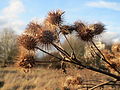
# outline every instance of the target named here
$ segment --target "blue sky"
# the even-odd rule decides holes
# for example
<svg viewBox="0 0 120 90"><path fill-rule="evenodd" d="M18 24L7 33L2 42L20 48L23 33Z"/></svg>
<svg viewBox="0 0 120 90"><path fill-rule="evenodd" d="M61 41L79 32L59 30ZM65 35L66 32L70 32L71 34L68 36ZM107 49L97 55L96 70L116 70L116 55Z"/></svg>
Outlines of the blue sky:
<svg viewBox="0 0 120 90"><path fill-rule="evenodd" d="M37 20L42 20L47 16L47 12L53 10L60 9L64 11L65 11L65 16L64 14L65 22L70 24L77 20L81 20L86 22L89 23L94 23L99 21L105 24L106 26L107 35L109 35L112 39L114 36L115 40L117 35L118 37L120 34L120 0L0 0L0 29L6 28L8 27L12 28L18 33L20 33L25 29L26 25L27 24L32 20L37 18Z"/></svg>

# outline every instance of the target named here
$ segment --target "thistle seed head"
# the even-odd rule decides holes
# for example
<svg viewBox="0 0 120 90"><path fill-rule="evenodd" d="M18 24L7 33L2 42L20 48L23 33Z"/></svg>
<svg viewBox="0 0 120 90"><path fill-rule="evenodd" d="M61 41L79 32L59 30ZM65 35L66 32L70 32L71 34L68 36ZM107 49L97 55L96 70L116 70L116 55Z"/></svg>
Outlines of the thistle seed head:
<svg viewBox="0 0 120 90"><path fill-rule="evenodd" d="M73 24L75 24L76 30L78 32L82 32L86 31L87 27L84 23L80 21L77 21Z"/></svg>
<svg viewBox="0 0 120 90"><path fill-rule="evenodd" d="M88 27L92 30L94 31L92 32L94 35L98 35L102 33L105 29L104 24L100 23L95 23L97 24L93 24Z"/></svg>
<svg viewBox="0 0 120 90"><path fill-rule="evenodd" d="M26 54L24 55L20 55L18 58L19 62L16 64L20 67L28 69L26 68L32 68L35 64L35 59L33 54Z"/></svg>
<svg viewBox="0 0 120 90"><path fill-rule="evenodd" d="M87 25L82 22L78 21L79 22L75 22L76 32L77 30L78 36L79 37L84 41L89 41L93 39L95 35L98 35L102 33L105 29L103 24L101 23L94 24L90 25Z"/></svg>
<svg viewBox="0 0 120 90"><path fill-rule="evenodd" d="M25 31L24 33L31 36L37 36L39 33L42 27L42 25L40 25L34 22L30 22L30 24L28 24L28 26Z"/></svg>
<svg viewBox="0 0 120 90"><path fill-rule="evenodd" d="M38 35L38 40L41 45L46 46L50 45L52 43L57 39L56 35L53 31L49 30L45 30L47 29L43 30L39 36Z"/></svg>
<svg viewBox="0 0 120 90"><path fill-rule="evenodd" d="M45 23L49 23L53 25L57 25L57 26L63 23L63 20L62 15L65 13L63 11L59 10L55 11L53 11L49 12L47 18L45 19Z"/></svg>
<svg viewBox="0 0 120 90"><path fill-rule="evenodd" d="M18 40L19 45L22 46L28 50L34 50L37 44L37 40L31 36L27 35L23 35L19 37Z"/></svg>
<svg viewBox="0 0 120 90"><path fill-rule="evenodd" d="M92 32L94 31L92 30L87 26L89 25L87 25L82 22L75 22L75 27L77 28L75 28L78 34L78 38L79 37L84 41L89 41L93 39L94 35Z"/></svg>

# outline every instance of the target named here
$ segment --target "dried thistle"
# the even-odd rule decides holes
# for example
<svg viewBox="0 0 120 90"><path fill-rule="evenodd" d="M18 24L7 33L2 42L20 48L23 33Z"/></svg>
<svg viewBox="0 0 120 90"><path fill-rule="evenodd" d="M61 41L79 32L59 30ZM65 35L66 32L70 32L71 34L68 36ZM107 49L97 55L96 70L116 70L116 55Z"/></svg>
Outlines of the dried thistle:
<svg viewBox="0 0 120 90"><path fill-rule="evenodd" d="M86 26L83 22L79 21L77 21L73 24L75 24L76 30L78 32L84 32L85 31L87 27Z"/></svg>
<svg viewBox="0 0 120 90"><path fill-rule="evenodd" d="M31 36L27 35L23 35L19 37L18 40L19 45L22 46L28 50L34 50L37 44L37 40Z"/></svg>
<svg viewBox="0 0 120 90"><path fill-rule="evenodd" d="M30 54L19 55L17 59L18 59L17 65L23 68L27 68L25 69L30 68L31 68L35 65L35 61L34 54L32 54L28 53Z"/></svg>
<svg viewBox="0 0 120 90"><path fill-rule="evenodd" d="M18 47L19 51L18 49L18 55L16 56L23 56L27 54L35 55L35 51L33 50L29 50L23 47L24 46L20 46Z"/></svg>
<svg viewBox="0 0 120 90"><path fill-rule="evenodd" d="M55 41L56 41L57 38L55 32L51 30L43 29L40 35L39 34L37 38L40 44L40 45L47 46L47 47L52 43Z"/></svg>
<svg viewBox="0 0 120 90"><path fill-rule="evenodd" d="M77 21L79 22L75 22L76 31L78 32L78 36L81 37L82 40L85 41L89 41L93 39L95 35L98 35L102 33L105 29L103 24L101 23L94 24L90 25L87 25L82 22Z"/></svg>
<svg viewBox="0 0 120 90"><path fill-rule="evenodd" d="M43 26L36 23L32 22L31 21L29 25L28 23L28 26L25 31L25 34L32 36L37 36L39 34L42 27Z"/></svg>
<svg viewBox="0 0 120 90"><path fill-rule="evenodd" d="M60 10L55 10L57 11L53 11L49 12L47 18L45 19L45 23L50 23L50 24L58 26L59 25L63 23L63 19L62 16L64 13L64 12Z"/></svg>
<svg viewBox="0 0 120 90"><path fill-rule="evenodd" d="M72 33L73 31L74 29L75 31L75 27L74 26L64 25L60 27L62 34L66 35Z"/></svg>
<svg viewBox="0 0 120 90"><path fill-rule="evenodd" d="M94 32L91 32L95 35L99 35L100 34L105 30L104 25L105 24L99 23L95 23L97 24L93 24L88 27Z"/></svg>
<svg viewBox="0 0 120 90"><path fill-rule="evenodd" d="M82 22L78 22L80 21L76 22L75 23L75 27L77 28L75 28L78 34L78 38L79 37L84 41L89 41L93 39L94 35L92 32L94 31L90 29L87 25Z"/></svg>

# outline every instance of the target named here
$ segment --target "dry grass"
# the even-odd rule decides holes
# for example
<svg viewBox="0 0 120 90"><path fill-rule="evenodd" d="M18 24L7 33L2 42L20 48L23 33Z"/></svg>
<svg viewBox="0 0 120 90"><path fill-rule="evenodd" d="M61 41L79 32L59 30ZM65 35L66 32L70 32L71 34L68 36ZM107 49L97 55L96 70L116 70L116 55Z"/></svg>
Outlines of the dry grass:
<svg viewBox="0 0 120 90"><path fill-rule="evenodd" d="M19 71L13 68L7 69L9 68L1 70L0 69L1 74L0 75L1 79L0 77L0 81L4 81L5 83L3 87L2 86L1 90L50 90L58 88L60 88L60 78L63 78L64 77L64 73L62 76L62 74L60 75L61 72L56 70L39 69L36 69L31 71L27 73L22 72L24 71Z"/></svg>
<svg viewBox="0 0 120 90"><path fill-rule="evenodd" d="M56 70L41 68L32 69L30 72L26 73L25 73L21 70L19 70L15 68L0 68L0 81L4 81L5 84L3 86L0 90L86 90L86 88L79 89L81 88L81 84L84 88L84 84L97 84L101 83L103 81L107 81L105 80L111 79L111 78L95 72L84 69L80 70L74 69L67 69L67 74L65 74L61 71L63 70ZM109 90L120 90L118 89L114 89L116 88L108 87L112 89ZM108 90L107 86L107 88L104 88L104 90ZM95 89L98 90L100 90L100 88ZM78 80L82 80L83 81L78 81ZM87 85L89 86L91 85Z"/></svg>

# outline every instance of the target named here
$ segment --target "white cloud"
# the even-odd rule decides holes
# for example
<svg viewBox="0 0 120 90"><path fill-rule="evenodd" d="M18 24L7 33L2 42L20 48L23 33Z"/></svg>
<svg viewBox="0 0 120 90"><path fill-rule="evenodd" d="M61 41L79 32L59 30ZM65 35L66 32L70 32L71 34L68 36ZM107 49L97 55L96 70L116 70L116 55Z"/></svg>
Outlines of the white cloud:
<svg viewBox="0 0 120 90"><path fill-rule="evenodd" d="M113 38L113 43L120 43L120 38L115 38L114 40Z"/></svg>
<svg viewBox="0 0 120 90"><path fill-rule="evenodd" d="M106 32L102 34L101 39L103 41L107 43L108 44L110 44L116 42L120 42L120 36L119 38L120 35L118 33L114 32Z"/></svg>
<svg viewBox="0 0 120 90"><path fill-rule="evenodd" d="M98 1L94 2L89 2L85 4L88 6L100 8L105 8L117 11L120 11L120 3L114 2L101 1Z"/></svg>
<svg viewBox="0 0 120 90"><path fill-rule="evenodd" d="M20 32L20 29L23 29L21 28L24 24L25 23L21 20L20 20L19 16L20 18L20 14L24 12L25 10L24 6L21 0L10 0L7 7L6 7L1 10L0 11L1 12L0 19L0 29L9 28L13 28L11 29L18 31L16 32Z"/></svg>
<svg viewBox="0 0 120 90"><path fill-rule="evenodd" d="M22 2L19 0L11 0L8 6L2 10L2 13L6 16L4 17L9 17L7 18L12 17L14 18L18 16L17 15L24 11L24 7Z"/></svg>

